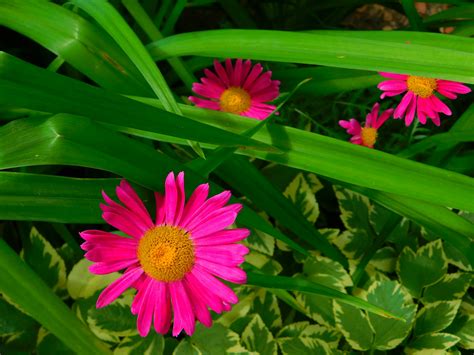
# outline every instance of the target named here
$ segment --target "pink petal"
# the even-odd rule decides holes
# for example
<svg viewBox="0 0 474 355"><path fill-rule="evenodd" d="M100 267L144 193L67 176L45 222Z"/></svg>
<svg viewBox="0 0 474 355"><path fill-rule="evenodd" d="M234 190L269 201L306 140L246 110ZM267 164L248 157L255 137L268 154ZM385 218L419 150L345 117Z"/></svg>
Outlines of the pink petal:
<svg viewBox="0 0 474 355"><path fill-rule="evenodd" d="M123 275L119 278L110 284L100 295L97 301L96 306L97 308L101 308L108 305L121 295L124 291L128 288L143 274L143 270L139 267L128 271Z"/></svg>
<svg viewBox="0 0 474 355"><path fill-rule="evenodd" d="M345 128L347 133L353 135L359 135L361 131L361 127L358 121L352 118L348 121L344 120L340 120L339 123L340 126L344 128Z"/></svg>
<svg viewBox="0 0 474 355"><path fill-rule="evenodd" d="M210 198L199 206L196 203L196 208L192 211L186 211L188 215L186 219L188 221L183 220L180 224L181 228L187 229L187 226L195 220L199 221L211 212L222 207L227 203L231 196L230 191L224 191Z"/></svg>
<svg viewBox="0 0 474 355"><path fill-rule="evenodd" d="M154 326L157 333L165 335L168 331L170 327L171 321L171 311L170 298L168 286L166 283L159 282L155 282L155 295L156 303L154 315Z"/></svg>
<svg viewBox="0 0 474 355"><path fill-rule="evenodd" d="M136 248L122 247L110 247L104 246L102 247L97 247L89 251L85 254L85 258L91 261L98 262L106 262L117 261L125 259L137 259L137 254Z"/></svg>
<svg viewBox="0 0 474 355"><path fill-rule="evenodd" d="M219 231L215 233L210 234L200 238L193 238L194 244L198 246L211 245L220 245L234 243L242 240L248 237L250 233L249 229L240 228L234 228L236 229L231 229Z"/></svg>
<svg viewBox="0 0 474 355"><path fill-rule="evenodd" d="M421 124L426 124L426 117L427 119L426 113L428 112L426 106L427 102L429 102L429 100L424 98L418 98L417 107L417 117Z"/></svg>
<svg viewBox="0 0 474 355"><path fill-rule="evenodd" d="M209 184L200 184L194 191L188 201L185 205L182 218L181 217L180 225L184 228L192 217L204 203L208 197L209 189Z"/></svg>
<svg viewBox="0 0 474 355"><path fill-rule="evenodd" d="M273 110L260 109L251 107L250 109L246 111L241 113L240 115L243 116L258 120L264 120L268 118Z"/></svg>
<svg viewBox="0 0 474 355"><path fill-rule="evenodd" d="M208 69L204 69L205 79L204 76L201 80L202 83L207 85L210 83L222 89L222 91L226 89L226 86L224 82L214 73L210 70Z"/></svg>
<svg viewBox="0 0 474 355"><path fill-rule="evenodd" d="M406 81L396 80L389 80L379 83L377 86L380 90L385 91L400 91L400 90L404 91L408 90Z"/></svg>
<svg viewBox="0 0 474 355"><path fill-rule="evenodd" d="M396 108L394 112L394 116L395 118L399 118L403 117L403 116L411 102L416 100L415 99L415 95L412 93L414 92L408 91L403 97L400 103Z"/></svg>
<svg viewBox="0 0 474 355"><path fill-rule="evenodd" d="M399 90L395 91L386 91L381 94L380 98L383 99L386 97L391 97L399 95L405 92L407 90Z"/></svg>
<svg viewBox="0 0 474 355"><path fill-rule="evenodd" d="M471 89L465 85L462 84L457 82L444 80L437 80L438 91L440 89L445 91L449 91L454 93L465 94L471 92Z"/></svg>
<svg viewBox="0 0 474 355"><path fill-rule="evenodd" d="M239 244L232 244L230 245L220 246L198 247L195 250L195 255L197 258L205 260L227 266L232 267L237 266L241 264L245 261L244 255L248 254L249 249L243 245Z"/></svg>
<svg viewBox="0 0 474 355"><path fill-rule="evenodd" d="M249 88L252 86L254 82L261 73L263 70L263 68L261 64L259 63L255 65L250 72L243 85L243 89L249 91Z"/></svg>
<svg viewBox="0 0 474 355"><path fill-rule="evenodd" d="M227 77L229 78L229 82L231 86L232 85L233 69L233 67L232 62L230 58L226 58L225 63L225 67L227 75Z"/></svg>
<svg viewBox="0 0 474 355"><path fill-rule="evenodd" d="M165 223L169 225L174 225L174 221L176 213L177 205L178 194L175 179L174 173L170 172L167 177L165 181Z"/></svg>
<svg viewBox="0 0 474 355"><path fill-rule="evenodd" d="M216 86L206 85L198 83L193 83L192 90L195 93L204 97L214 99L219 99L223 92L223 89L218 88L216 84Z"/></svg>
<svg viewBox="0 0 474 355"><path fill-rule="evenodd" d="M104 212L102 215L102 217L107 223L125 233L126 234L136 238L140 238L147 230L140 229L136 224L120 215L114 213Z"/></svg>
<svg viewBox="0 0 474 355"><path fill-rule="evenodd" d="M223 311L222 302L221 298L214 294L212 290L204 286L200 281L194 274L193 270L185 275L185 279L189 290L189 294L193 295L193 298L198 297L202 298L203 302L207 305L214 311L217 313L221 313Z"/></svg>
<svg viewBox="0 0 474 355"><path fill-rule="evenodd" d="M449 99L456 99L457 97L457 95L449 91L446 91L442 89L438 89L437 92L442 95L448 98Z"/></svg>
<svg viewBox="0 0 474 355"><path fill-rule="evenodd" d="M229 213L221 214L211 219L207 219L206 221L199 225L194 229L190 230L191 238L197 238L214 233L227 227L234 223L237 217L237 213L231 212L227 212Z"/></svg>
<svg viewBox="0 0 474 355"><path fill-rule="evenodd" d="M195 294L192 292L193 290L185 279L184 279L182 284L185 286L186 292L189 295L193 295L193 297L190 296L191 304L192 302L193 311L198 321L202 323L204 326L209 327L212 325L212 319L209 311L206 305L202 299L199 294Z"/></svg>
<svg viewBox="0 0 474 355"><path fill-rule="evenodd" d="M115 272L122 270L135 265L135 263L138 268L137 258L131 259L123 260L112 262L99 262L94 264L89 267L89 271L94 274L101 275L109 274Z"/></svg>
<svg viewBox="0 0 474 355"><path fill-rule="evenodd" d="M231 85L237 87L239 87L242 79L242 59L237 59L236 62L232 77L231 78Z"/></svg>
<svg viewBox="0 0 474 355"><path fill-rule="evenodd" d="M413 97L415 98L411 100L407 108L405 116L405 122L406 126L408 126L413 122L415 115L416 105L417 101L417 97Z"/></svg>
<svg viewBox="0 0 474 355"><path fill-rule="evenodd" d="M196 264L200 266L205 270L210 273L222 279L235 283L245 283L247 279L246 273L241 269L237 267L230 267L215 263L204 259L196 258Z"/></svg>
<svg viewBox="0 0 474 355"><path fill-rule="evenodd" d="M272 101L276 99L279 95L279 88L277 87L271 86L269 87L264 89L252 95L252 100L256 102L263 102Z"/></svg>
<svg viewBox="0 0 474 355"><path fill-rule="evenodd" d="M146 337L149 332L151 326L156 300L154 292L154 283L149 277L148 280L144 282L138 292L138 294L142 294L140 307L138 313L137 324L137 328L139 333L141 337Z"/></svg>
<svg viewBox="0 0 474 355"><path fill-rule="evenodd" d="M196 264L191 272L196 279L208 290L220 298L227 303L231 304L235 304L238 302L238 298L233 290L220 281L219 281L201 266Z"/></svg>
<svg viewBox="0 0 474 355"><path fill-rule="evenodd" d="M190 300L183 285L181 281L177 281L168 284L169 287L174 314L174 319L172 335L177 336L184 329L187 334L191 336L194 332L195 324L195 319Z"/></svg>
<svg viewBox="0 0 474 355"><path fill-rule="evenodd" d="M111 245L116 245L127 246L132 248L137 246L137 240L135 239L122 237L111 233L98 230L88 230L78 233L86 242L81 245L82 249L88 251L96 246Z"/></svg>
<svg viewBox="0 0 474 355"><path fill-rule="evenodd" d="M449 116L452 114L452 113L448 106L444 103L437 97L434 95L433 95L428 99L430 99L432 107L434 107L434 110L438 112L441 112Z"/></svg>
<svg viewBox="0 0 474 355"><path fill-rule="evenodd" d="M219 78L223 83L226 88L228 88L230 85L230 81L227 75L226 71L218 60L214 60L214 67L217 74Z"/></svg>
<svg viewBox="0 0 474 355"><path fill-rule="evenodd" d="M143 221L149 229L154 225L149 214L145 206L142 201L133 189L126 180L122 180L119 186L117 187L116 192L119 199L128 209L135 212Z"/></svg>
<svg viewBox="0 0 474 355"><path fill-rule="evenodd" d="M220 107L218 103L214 101L207 100L192 96L190 96L187 98L197 106L203 108L214 110L220 110Z"/></svg>
<svg viewBox="0 0 474 355"><path fill-rule="evenodd" d="M435 117L430 117L435 125L438 126L440 126L440 118L438 113L436 111L433 116Z"/></svg>
<svg viewBox="0 0 474 355"><path fill-rule="evenodd" d="M403 74L399 74L384 72L379 72L380 75L384 77L391 78L391 79L406 80L408 77L408 75Z"/></svg>
<svg viewBox="0 0 474 355"><path fill-rule="evenodd" d="M271 78L272 72L268 71L264 73L257 79L255 81L252 85L252 86L247 87L250 89L248 91L250 94L252 96L260 91L271 87Z"/></svg>
<svg viewBox="0 0 474 355"><path fill-rule="evenodd" d="M243 64L242 73L240 77L240 81L238 82L237 86L242 87L249 73L252 66L252 64L250 60L246 60Z"/></svg>
<svg viewBox="0 0 474 355"><path fill-rule="evenodd" d="M156 225L160 225L164 223L165 217L165 204L164 200L165 200L164 196L158 192L155 192L154 195L155 195L156 207Z"/></svg>
<svg viewBox="0 0 474 355"><path fill-rule="evenodd" d="M184 172L180 172L177 177L176 181L177 193L177 197L176 210L175 217L173 223L174 225L178 225L181 218L184 210L185 200L186 199L184 185Z"/></svg>
<svg viewBox="0 0 474 355"><path fill-rule="evenodd" d="M394 109L387 109L389 110L385 110L376 121L376 122L373 126L373 128L378 129L384 124L387 119L388 119L393 115Z"/></svg>

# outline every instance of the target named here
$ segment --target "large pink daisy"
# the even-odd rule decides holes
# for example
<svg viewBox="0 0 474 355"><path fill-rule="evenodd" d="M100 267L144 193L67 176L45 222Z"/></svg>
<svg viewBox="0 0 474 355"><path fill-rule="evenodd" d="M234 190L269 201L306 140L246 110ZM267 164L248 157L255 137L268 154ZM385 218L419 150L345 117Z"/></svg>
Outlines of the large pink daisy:
<svg viewBox="0 0 474 355"><path fill-rule="evenodd" d="M184 173L180 172L175 180L173 172L168 175L165 182L165 195L155 192L156 204L156 217L154 222L140 198L124 179L115 191L122 205L114 201L103 193L106 204L101 204L102 216L109 224L130 236L129 238L98 230L89 230L79 233L85 241L81 247L88 252L84 256L95 263L89 268L93 274L106 274L125 269L123 275L109 285L100 295L97 301L97 308L107 306L129 288L137 288L137 293L131 306L132 313L138 315L137 326L140 336L147 336L153 321L156 333L167 334L173 317L173 335L177 336L183 329L189 335L194 333L196 319L206 326L211 326L212 319L208 308L218 313L229 310L238 300L234 292L217 278L240 284L246 282L246 273L239 267L249 250L244 245L235 243L249 236L248 229L225 229L234 222L243 205L237 204L226 205L232 194L227 190L208 199L209 184L199 185L185 203Z"/></svg>
<svg viewBox="0 0 474 355"><path fill-rule="evenodd" d="M208 99L191 96L188 99L200 107L219 111L228 112L261 120L266 119L276 107L265 103L276 99L279 95L279 88L280 82L276 80L271 80L272 71L267 71L262 74L263 68L261 64L252 65L250 60L242 61L242 59L237 59L234 67L230 58L225 60L225 69L219 61L215 60L214 65L215 73L208 69L204 69L205 77L201 78L201 83L194 83L192 89L197 94Z"/></svg>
<svg viewBox="0 0 474 355"><path fill-rule="evenodd" d="M415 112L421 124L425 124L429 117L439 127L440 121L439 112L443 113L447 115L451 115L451 111L448 106L441 101L435 94L436 92L450 99L456 99L458 94L465 94L471 91L468 87L460 83L452 81L409 75L380 72L379 74L391 80L382 81L377 87L383 91L381 98L396 96L406 92L399 105L395 108L394 117L396 119L405 117L405 123L408 127L413 121L415 116Z"/></svg>
<svg viewBox="0 0 474 355"><path fill-rule="evenodd" d="M362 128L357 120L353 118L349 120L340 120L339 125L345 129L348 134L352 135L350 141L354 144L362 145L372 149L375 143L376 143L378 134L378 130L383 124L392 114L394 110L392 109L385 110L380 116L378 116L380 105L376 102L373 107L371 112L367 114L365 124Z"/></svg>

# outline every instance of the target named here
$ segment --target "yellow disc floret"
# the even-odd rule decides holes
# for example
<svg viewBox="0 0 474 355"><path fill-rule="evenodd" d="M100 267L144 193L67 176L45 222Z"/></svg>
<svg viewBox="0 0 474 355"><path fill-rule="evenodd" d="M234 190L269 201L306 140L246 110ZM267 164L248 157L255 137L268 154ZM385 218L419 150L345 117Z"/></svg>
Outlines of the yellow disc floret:
<svg viewBox="0 0 474 355"><path fill-rule="evenodd" d="M408 90L412 92L418 96L422 98L427 98L433 95L433 91L437 89L437 84L436 79L417 76L409 76L407 80L407 84Z"/></svg>
<svg viewBox="0 0 474 355"><path fill-rule="evenodd" d="M377 139L377 131L375 128L369 127L365 127L361 128L361 137L363 145L372 148L374 145Z"/></svg>
<svg viewBox="0 0 474 355"><path fill-rule="evenodd" d="M219 102L222 111L236 114L240 114L246 111L250 108L251 104L251 99L249 93L243 89L239 87L230 87L221 94Z"/></svg>
<svg viewBox="0 0 474 355"><path fill-rule="evenodd" d="M181 280L187 272L189 272L194 264L195 255L194 254L194 246L189 233L179 227L163 225L164 226L157 226L147 231L141 239L138 246L137 255L141 266L147 275L157 280L165 282L171 282Z"/></svg>

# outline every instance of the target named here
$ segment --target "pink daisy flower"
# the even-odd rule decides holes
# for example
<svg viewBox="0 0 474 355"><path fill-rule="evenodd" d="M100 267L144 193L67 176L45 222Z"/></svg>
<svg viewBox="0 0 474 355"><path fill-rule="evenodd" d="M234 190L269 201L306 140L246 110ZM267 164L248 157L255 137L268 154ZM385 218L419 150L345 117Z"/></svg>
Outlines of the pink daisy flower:
<svg viewBox="0 0 474 355"><path fill-rule="evenodd" d="M378 116L380 105L376 102L373 107L371 112L367 114L365 124L362 128L358 121L353 118L349 120L340 120L339 125L345 129L346 129L347 133L352 135L350 141L354 144L362 145L372 149L375 143L376 143L378 134L378 130L383 124L392 114L394 110L392 109L385 110L380 116Z"/></svg>
<svg viewBox="0 0 474 355"><path fill-rule="evenodd" d="M413 121L415 116L415 112L421 124L426 124L428 116L439 127L440 121L439 112L449 115L453 114L448 106L441 101L435 94L436 92L450 99L456 99L458 94L465 94L471 91L468 87L460 83L452 81L409 75L380 72L379 74L389 79L378 84L378 88L383 91L381 98L396 96L406 92L399 105L395 108L394 117L396 119L405 117L405 123L408 127Z"/></svg>
<svg viewBox="0 0 474 355"><path fill-rule="evenodd" d="M208 99L191 96L188 99L199 107L227 112L262 120L266 119L276 107L265 103L276 99L279 95L279 89L280 81L275 80L271 80L272 71L267 71L262 74L263 68L259 63L253 66L250 60L242 61L242 59L237 59L234 67L230 58L225 60L225 69L220 62L216 60L214 62L215 73L208 69L204 69L205 77L201 78L201 83L194 83L192 89L197 94Z"/></svg>
<svg viewBox="0 0 474 355"><path fill-rule="evenodd" d="M229 310L238 300L234 292L217 278L240 284L246 282L246 273L239 267L249 250L243 245L235 243L246 238L249 234L248 229L225 229L234 222L243 205L237 204L226 205L232 194L227 190L208 199L209 184L202 184L197 187L185 203L184 172L179 173L177 179L172 172L166 178L164 195L155 191L156 205L156 217L153 221L143 203L129 184L123 179L116 191L121 204L114 201L103 192L106 204L101 204L102 216L107 223L130 236L129 238L98 230L87 230L79 234L86 241L80 246L86 251L85 258L96 263L89 268L93 274L106 274L125 269L123 275L109 285L100 295L97 301L97 308L107 306L129 288L138 289L130 309L137 316L137 330L142 337L147 335L153 322L156 333L167 334L173 317L173 335L177 336L183 329L189 335L194 333L196 319L209 328L213 322L208 308L218 313Z"/></svg>

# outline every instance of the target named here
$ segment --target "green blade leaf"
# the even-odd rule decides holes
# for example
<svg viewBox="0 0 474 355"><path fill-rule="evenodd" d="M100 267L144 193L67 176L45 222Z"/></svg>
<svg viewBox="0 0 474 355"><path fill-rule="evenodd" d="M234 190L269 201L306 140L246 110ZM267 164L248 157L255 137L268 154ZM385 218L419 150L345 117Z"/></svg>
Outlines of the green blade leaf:
<svg viewBox="0 0 474 355"><path fill-rule="evenodd" d="M250 272L247 272L247 284L261 287L282 289L309 293L329 297L339 301L368 311L372 313L391 318L402 320L402 319L392 313L388 312L361 299L319 284L302 279L282 276L273 276Z"/></svg>
<svg viewBox="0 0 474 355"><path fill-rule="evenodd" d="M1 238L0 241L0 288L5 295L54 334L72 349L78 353L85 354L105 354L110 353L106 345L97 339L89 330L48 287L19 257Z"/></svg>
<svg viewBox="0 0 474 355"><path fill-rule="evenodd" d="M215 57L242 57L251 59L321 65L346 68L384 71L433 77L470 83L474 83L474 76L472 44L470 39L439 34L406 32L385 32L371 31L368 35L364 32L334 31L314 31L310 33L258 30L215 30L175 35L153 43L148 47L155 60L165 59L171 56L196 55Z"/></svg>

